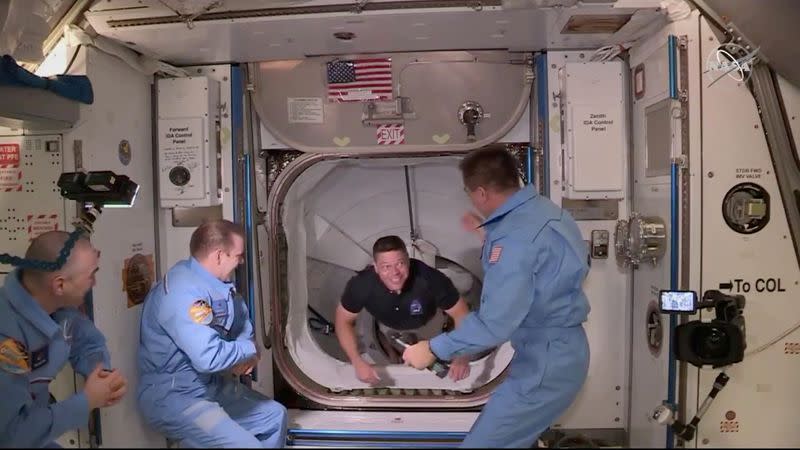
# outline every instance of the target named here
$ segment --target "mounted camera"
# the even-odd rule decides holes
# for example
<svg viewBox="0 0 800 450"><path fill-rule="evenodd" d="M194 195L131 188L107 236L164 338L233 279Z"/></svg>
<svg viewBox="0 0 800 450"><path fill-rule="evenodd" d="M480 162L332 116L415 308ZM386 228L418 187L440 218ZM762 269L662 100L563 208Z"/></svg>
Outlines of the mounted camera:
<svg viewBox="0 0 800 450"><path fill-rule="evenodd" d="M728 295L714 289L704 292L702 301L698 301L695 291L681 291L663 290L659 292L661 313L689 315L694 314L701 308L715 308L715 318L708 322L696 320L677 326L674 332L675 356L677 360L687 362L698 367L710 364L714 369L743 361L745 346L745 320L743 314L746 299L741 295Z"/></svg>
<svg viewBox="0 0 800 450"><path fill-rule="evenodd" d="M61 174L57 183L63 197L78 202L82 205L78 220L73 224L89 233L93 232L93 223L102 212L102 208L125 208L132 207L134 203L139 190L139 185L132 181L126 175L117 175L111 171L92 171L88 172L66 172Z"/></svg>

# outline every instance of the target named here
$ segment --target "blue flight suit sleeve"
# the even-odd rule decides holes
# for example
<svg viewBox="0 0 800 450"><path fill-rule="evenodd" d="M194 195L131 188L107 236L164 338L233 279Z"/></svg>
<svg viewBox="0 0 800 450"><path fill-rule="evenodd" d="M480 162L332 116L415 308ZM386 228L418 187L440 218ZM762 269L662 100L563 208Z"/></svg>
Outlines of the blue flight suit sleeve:
<svg viewBox="0 0 800 450"><path fill-rule="evenodd" d="M243 326L241 331L235 340L247 340L254 341L254 331L252 323L250 319L249 311L245 302L243 298L239 297L234 301L238 301L240 304L239 312L244 316L239 319L243 321Z"/></svg>
<svg viewBox="0 0 800 450"><path fill-rule="evenodd" d="M493 248L499 245L502 249L496 262L489 261L484 282L480 309L469 313L455 330L438 335L430 341L431 352L445 361L462 354L473 354L498 345L508 340L527 315L533 302L536 277L535 268L536 255L532 243L504 236L490 243Z"/></svg>
<svg viewBox="0 0 800 450"><path fill-rule="evenodd" d="M99 362L106 369L111 370L110 355L106 345L105 337L85 315L75 308L62 308L53 314L53 318L64 327L64 331L69 337L71 344L70 354L69 358L74 370L84 376L88 376Z"/></svg>
<svg viewBox="0 0 800 450"><path fill-rule="evenodd" d="M89 408L87 396L82 392L73 395L66 400L44 406L36 406L30 392L28 374L14 374L0 369L0 392L2 392L2 401L0 401L0 447L9 447L28 448L43 447L68 431L85 427L89 419ZM0 341L6 338L0 335Z"/></svg>
<svg viewBox="0 0 800 450"><path fill-rule="evenodd" d="M256 355L256 350L254 342L247 340L238 340L226 341L212 328L207 324L195 322L192 312L192 307L195 302L205 299L204 293L178 288L171 288L162 300L158 318L159 323L176 344L189 358L194 368L201 373L213 373L227 370L235 365ZM209 306L209 324L211 319Z"/></svg>

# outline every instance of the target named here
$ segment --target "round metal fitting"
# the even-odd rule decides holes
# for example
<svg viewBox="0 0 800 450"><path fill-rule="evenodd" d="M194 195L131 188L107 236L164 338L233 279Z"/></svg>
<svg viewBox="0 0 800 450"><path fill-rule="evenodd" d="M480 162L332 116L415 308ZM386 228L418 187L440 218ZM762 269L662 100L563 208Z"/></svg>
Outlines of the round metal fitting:
<svg viewBox="0 0 800 450"><path fill-rule="evenodd" d="M629 224L625 218L618 220L615 228L614 237L615 243L614 243L616 259L617 264L623 267L627 266L630 262L628 258L628 246Z"/></svg>
<svg viewBox="0 0 800 450"><path fill-rule="evenodd" d="M664 336L664 330L661 313L656 302L652 300L648 305L646 316L646 338L648 348L652 356L657 357L660 355Z"/></svg>
<svg viewBox="0 0 800 450"><path fill-rule="evenodd" d="M464 102L460 107L458 111L458 119L462 125L467 125L469 122L465 119L468 111L474 111L474 123L479 123L484 115L483 107L478 103L474 101L470 100Z"/></svg>
<svg viewBox="0 0 800 450"><path fill-rule="evenodd" d="M664 221L658 217L651 216L647 217L642 216L637 213L633 213L629 221L628 244L628 256L630 263L636 266L643 262L651 262L654 266L657 262L666 252L667 240L666 225Z"/></svg>

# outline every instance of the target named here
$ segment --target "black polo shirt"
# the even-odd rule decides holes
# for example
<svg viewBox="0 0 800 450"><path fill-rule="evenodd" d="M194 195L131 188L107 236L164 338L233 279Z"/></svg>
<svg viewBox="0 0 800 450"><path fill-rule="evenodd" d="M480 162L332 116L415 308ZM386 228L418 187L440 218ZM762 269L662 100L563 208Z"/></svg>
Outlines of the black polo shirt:
<svg viewBox="0 0 800 450"><path fill-rule="evenodd" d="M446 310L452 308L457 302L460 296L452 281L441 272L416 259L410 259L409 276L400 294L391 293L380 279L373 266L368 267L351 278L346 285L341 302L342 306L351 313L359 313L364 307L377 320L386 326L400 330L409 330L421 327L434 317L438 309Z"/></svg>

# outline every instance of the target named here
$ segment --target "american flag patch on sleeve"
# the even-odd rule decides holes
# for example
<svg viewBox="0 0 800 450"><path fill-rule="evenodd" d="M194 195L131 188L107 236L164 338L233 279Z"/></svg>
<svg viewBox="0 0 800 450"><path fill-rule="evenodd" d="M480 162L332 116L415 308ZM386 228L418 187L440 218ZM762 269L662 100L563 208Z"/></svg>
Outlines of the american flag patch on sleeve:
<svg viewBox="0 0 800 450"><path fill-rule="evenodd" d="M502 246L497 245L492 247L489 257L489 263L497 263L500 259L501 254L502 250Z"/></svg>

